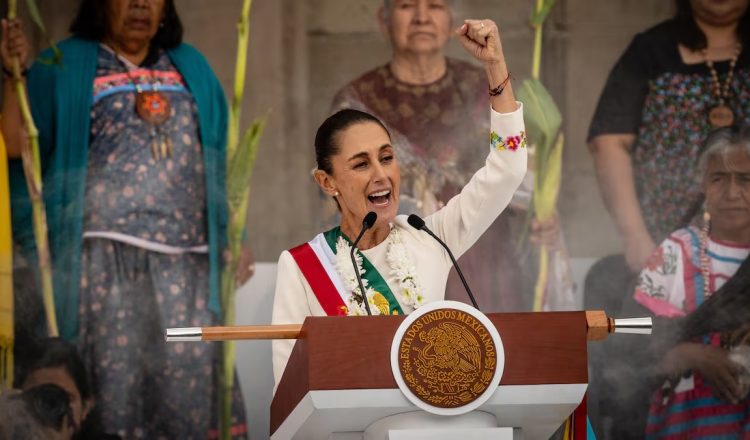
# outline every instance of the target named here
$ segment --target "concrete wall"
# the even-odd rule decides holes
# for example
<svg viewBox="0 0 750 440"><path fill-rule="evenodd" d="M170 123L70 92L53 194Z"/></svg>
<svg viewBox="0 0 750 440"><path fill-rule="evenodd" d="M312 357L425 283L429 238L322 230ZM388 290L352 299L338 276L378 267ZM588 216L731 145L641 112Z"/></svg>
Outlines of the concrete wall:
<svg viewBox="0 0 750 440"><path fill-rule="evenodd" d="M359 74L388 60L390 52L376 25L377 0L255 0L253 4L247 85L243 118L246 123L260 115L268 114L269 123L263 139L253 180L250 213L251 237L258 261L274 261L281 250L308 239L316 232L320 211L319 200L309 175L313 162L312 141L315 129L327 114L331 98L337 89ZM563 111L567 139L560 209L573 257L596 257L619 250L620 243L601 201L585 141L586 130L608 71L633 35L668 16L672 3L664 0L558 0L545 32L542 78ZM186 39L206 55L229 94L231 87L235 54L235 24L242 0L175 0L186 29ZM501 29L510 67L516 78L524 78L530 71L532 30L526 25L534 0L457 0L457 19L488 17L497 21ZM38 0L51 34L58 38L64 36L78 0ZM466 58L456 43L450 42L449 55ZM36 36L39 46L45 44Z"/></svg>

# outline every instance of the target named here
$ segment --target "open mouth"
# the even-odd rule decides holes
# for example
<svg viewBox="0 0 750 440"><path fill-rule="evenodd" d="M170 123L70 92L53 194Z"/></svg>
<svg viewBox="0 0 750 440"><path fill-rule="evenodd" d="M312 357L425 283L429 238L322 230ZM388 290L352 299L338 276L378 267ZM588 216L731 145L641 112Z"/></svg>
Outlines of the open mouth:
<svg viewBox="0 0 750 440"><path fill-rule="evenodd" d="M377 207L381 207L386 206L390 203L391 190L383 190L381 191L375 192L369 195L368 194L368 199L371 203Z"/></svg>

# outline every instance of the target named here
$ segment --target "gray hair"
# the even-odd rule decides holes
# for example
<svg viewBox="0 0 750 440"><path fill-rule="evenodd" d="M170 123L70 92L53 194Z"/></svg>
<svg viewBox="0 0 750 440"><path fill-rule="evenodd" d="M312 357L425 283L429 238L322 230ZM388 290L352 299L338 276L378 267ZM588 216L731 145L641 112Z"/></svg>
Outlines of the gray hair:
<svg viewBox="0 0 750 440"><path fill-rule="evenodd" d="M383 0L383 6L384 16L386 20L389 20L395 0ZM449 10L455 19L456 9L456 0L444 0Z"/></svg>
<svg viewBox="0 0 750 440"><path fill-rule="evenodd" d="M724 165L728 167L728 156L733 152L738 151L742 151L750 158L750 126L735 127L716 129L708 135L703 145L703 150L698 159L697 171L697 177L701 183L705 177L709 163L713 158L718 157L722 159Z"/></svg>

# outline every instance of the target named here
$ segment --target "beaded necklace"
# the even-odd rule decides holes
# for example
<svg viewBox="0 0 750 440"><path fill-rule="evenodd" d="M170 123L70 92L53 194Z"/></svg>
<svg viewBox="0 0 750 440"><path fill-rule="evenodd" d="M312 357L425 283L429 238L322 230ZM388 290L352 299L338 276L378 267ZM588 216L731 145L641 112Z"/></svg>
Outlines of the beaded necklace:
<svg viewBox="0 0 750 440"><path fill-rule="evenodd" d="M708 298L711 293L710 288L710 260L708 256L708 249L710 225L710 214L706 210L703 215L703 221L704 223L700 235L700 252L699 256L700 262L700 267L703 280L703 288L704 298Z"/></svg>
<svg viewBox="0 0 750 440"><path fill-rule="evenodd" d="M734 55L730 61L729 69L723 85L721 83L713 61L709 59L705 48L702 53L706 64L710 71L712 82L712 91L716 98L717 104L710 109L708 115L709 123L715 128L727 127L732 125L735 119L734 113L726 103L729 96L729 90L734 76L734 72L737 61L742 49L742 45L738 43Z"/></svg>
<svg viewBox="0 0 750 440"><path fill-rule="evenodd" d="M163 133L161 127L171 116L172 109L170 101L167 95L159 89L160 83L151 69L147 78L150 85L150 90L144 90L140 83L137 81L128 65L117 52L114 52L116 58L125 70L127 76L136 90L135 103L136 114L149 125L149 132L151 140L151 149L152 157L157 161L168 157L172 157L173 149L171 139Z"/></svg>

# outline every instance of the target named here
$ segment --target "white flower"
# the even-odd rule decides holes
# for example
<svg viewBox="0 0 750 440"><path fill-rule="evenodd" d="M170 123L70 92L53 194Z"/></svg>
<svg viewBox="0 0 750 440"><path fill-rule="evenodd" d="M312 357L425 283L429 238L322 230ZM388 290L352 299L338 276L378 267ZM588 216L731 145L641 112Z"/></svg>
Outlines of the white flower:
<svg viewBox="0 0 750 440"><path fill-rule="evenodd" d="M416 267L412 261L397 229L392 228L388 237L387 259L389 264L391 274L398 279L401 292L400 298L403 303L415 309L424 304L424 297L421 286L416 276ZM350 258L351 246L341 235L336 242L336 256L335 267L346 288L351 294L347 300L348 315L353 316L361 316L366 315L366 311L355 272ZM374 304L373 298L375 291L368 285L368 281L364 277L363 258L359 250L355 250L355 260L366 292L371 313L375 315L381 315L380 310Z"/></svg>
<svg viewBox="0 0 750 440"><path fill-rule="evenodd" d="M336 258L335 267L346 287L350 291L356 291L359 295L359 285L350 257L351 247L343 237L339 237L336 246ZM358 249L355 253L355 260L358 268L361 277L364 273L362 266L362 257ZM363 287L367 288L367 280L362 278Z"/></svg>
<svg viewBox="0 0 750 440"><path fill-rule="evenodd" d="M416 268L411 260L398 230L393 228L389 237L390 243L387 253L387 257L391 270L391 274L399 280L402 301L406 304L416 309L424 304L424 297L422 293L422 289L416 277Z"/></svg>

